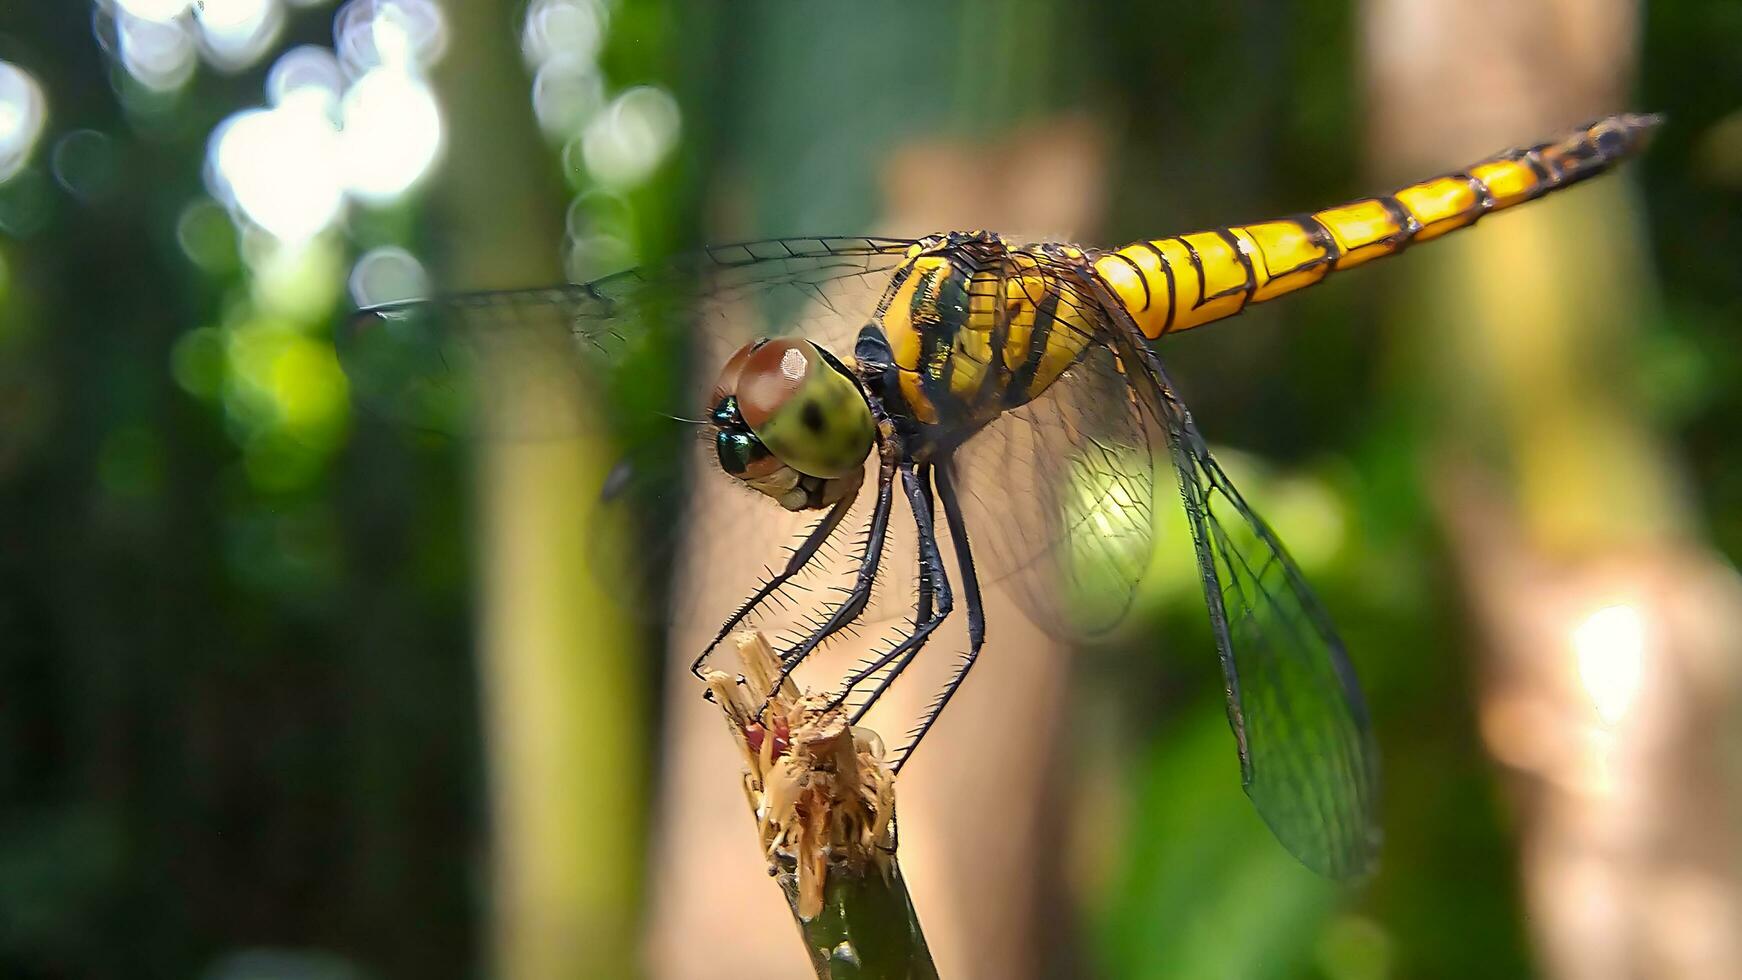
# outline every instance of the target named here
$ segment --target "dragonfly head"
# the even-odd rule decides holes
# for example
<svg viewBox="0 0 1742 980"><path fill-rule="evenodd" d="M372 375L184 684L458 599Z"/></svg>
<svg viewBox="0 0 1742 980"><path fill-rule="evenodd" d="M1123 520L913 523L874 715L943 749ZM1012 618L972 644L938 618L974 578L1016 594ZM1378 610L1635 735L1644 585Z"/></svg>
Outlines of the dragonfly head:
<svg viewBox="0 0 1742 980"><path fill-rule="evenodd" d="M875 429L868 405L849 369L825 349L803 339L757 339L738 350L724 365L710 397L710 421L716 428L716 450L722 470L776 501L793 511L830 506L857 487L863 478L864 462L874 444Z"/></svg>

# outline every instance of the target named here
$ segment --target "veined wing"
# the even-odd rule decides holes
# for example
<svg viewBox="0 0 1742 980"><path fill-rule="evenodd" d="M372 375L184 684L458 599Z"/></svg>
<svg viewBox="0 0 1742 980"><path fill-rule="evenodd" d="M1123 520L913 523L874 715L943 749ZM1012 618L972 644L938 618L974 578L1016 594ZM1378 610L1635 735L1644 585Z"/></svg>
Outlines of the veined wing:
<svg viewBox="0 0 1742 980"><path fill-rule="evenodd" d="M1102 285L1064 264L1041 261L1017 272L1044 292L1061 290L1074 306L1090 296L1101 315L1076 317L1078 333L1067 338L1077 359L1040 397L1004 415L957 450L970 463L964 483L969 537L991 565L1020 570L1012 580L1028 611L1042 622L1093 631L1117 620L1147 564L1152 532L1153 456L1163 452L1172 460L1199 561L1205 598L1225 677L1228 715L1236 739L1244 787L1261 816L1288 850L1320 873L1345 878L1365 871L1376 854L1377 755L1362 699L1340 639L1275 534L1248 505L1214 459L1154 353ZM1104 602L1083 621L1083 594L1100 592ZM1000 344L985 345L996 362Z"/></svg>
<svg viewBox="0 0 1742 980"><path fill-rule="evenodd" d="M616 446L617 464L581 504L602 508L609 533L596 541L590 563L624 600L623 607L655 621L720 620L770 566L785 562L783 550L820 515L789 513L720 473L704 429L690 421L704 417L714 375L734 350L758 336L800 335L845 356L875 307L888 275L911 243L889 239L812 238L779 240L710 248L649 269L627 271L588 284L464 294L381 306L356 314L340 339L340 352L355 395L369 412L412 427L493 440L535 440L569 435L581 429ZM676 588L668 609L663 588L679 543L692 554L686 564L722 582L704 603L686 583ZM703 511L734 514L728 530L685 538L690 518ZM852 557L845 548L829 554L845 565ZM815 603L796 596L787 609ZM829 578L825 561L812 578Z"/></svg>
<svg viewBox="0 0 1742 980"><path fill-rule="evenodd" d="M956 451L959 490L968 532L985 581L1013 593L1030 620L1054 637L1070 639L1102 635L1124 620L1153 552L1155 466L1141 411L1130 397L1127 382L1110 348L1094 343L1039 398L1004 413Z"/></svg>
<svg viewBox="0 0 1742 980"><path fill-rule="evenodd" d="M1141 341L1135 326L1129 325L1117 342L1136 394L1166 440L1193 535L1207 605L1223 671L1229 721L1236 739L1244 787L1259 813L1282 844L1308 867L1338 879L1357 876L1372 868L1380 841L1376 817L1379 769L1368 713L1345 649L1330 620L1276 535L1245 501L1217 463L1153 351Z"/></svg>
<svg viewBox="0 0 1742 980"><path fill-rule="evenodd" d="M402 421L434 429L515 438L550 434L534 419L497 418L488 409L517 392L481 385L481 370L492 360L522 354L566 372L585 387L625 382L646 390L650 377L678 375L666 392L632 400L630 412L694 417L713 378L707 373L745 342L760 336L801 335L845 355L883 290L883 274L898 263L911 241L874 238L794 238L710 247L649 268L627 270L589 283L464 293L384 304L357 312L339 340L346 368L374 408Z"/></svg>

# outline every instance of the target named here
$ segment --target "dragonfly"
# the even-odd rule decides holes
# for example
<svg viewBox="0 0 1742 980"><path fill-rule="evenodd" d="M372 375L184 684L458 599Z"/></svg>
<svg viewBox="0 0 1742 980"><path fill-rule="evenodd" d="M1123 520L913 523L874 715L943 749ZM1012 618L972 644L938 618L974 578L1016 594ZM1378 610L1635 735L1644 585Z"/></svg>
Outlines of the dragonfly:
<svg viewBox="0 0 1742 980"><path fill-rule="evenodd" d="M698 674L722 640L771 604L805 602L806 619L781 650L782 678L869 617L878 583L898 573L887 555L893 526L914 537L913 578L897 634L839 680L829 702L862 717L920 656L946 619L963 614L968 646L892 761L898 771L936 723L975 667L989 635L983 592L993 582L1027 583L1030 615L1050 620L1073 594L1057 576L1075 576L1114 596L1087 632L1119 621L1146 568L1158 469L1175 473L1221 671L1243 788L1280 843L1308 867L1334 878L1364 874L1378 854L1378 754L1367 709L1343 642L1288 551L1219 465L1161 361L1161 341L1595 176L1642 148L1659 117L1621 113L1393 191L1317 211L1102 249L1061 242L1016 242L986 231L938 233L915 239L828 237L780 239L709 248L655 267L557 287L467 293L374 306L357 313L345 344L347 371L403 401L460 355L485 359L536 336L526 363L562 362L561 375L619 413L601 422L633 444L649 419L688 423L690 452L654 438L628 450L599 493L601 503L664 498L712 478L764 503L720 549L742 550L744 538L775 537L787 549L725 620L691 667ZM821 597L791 590L828 553L846 551L848 581ZM648 393L628 365L685 358L668 394Z"/></svg>

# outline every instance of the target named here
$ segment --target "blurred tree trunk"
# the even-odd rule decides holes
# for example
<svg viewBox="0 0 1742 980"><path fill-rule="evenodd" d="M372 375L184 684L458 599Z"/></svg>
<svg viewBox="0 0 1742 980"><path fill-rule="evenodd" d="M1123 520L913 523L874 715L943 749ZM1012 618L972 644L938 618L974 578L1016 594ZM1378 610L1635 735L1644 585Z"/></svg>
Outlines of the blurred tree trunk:
<svg viewBox="0 0 1742 980"><path fill-rule="evenodd" d="M1512 776L1526 901L1544 972L1560 977L1742 976L1742 861L1734 732L1742 596L1732 571L1697 543L1672 461L1636 411L1630 371L1638 325L1651 311L1652 280L1628 180L1609 178L1506 215L1433 246L1430 257L1406 261L1390 314L1405 352L1402 377L1429 429L1427 472L1480 633L1483 659L1478 709L1484 740ZM1417 179L1627 106L1638 11L1629 0L1563 0L1534 4L1489 0L1367 0L1364 10L1375 157L1385 180Z"/></svg>
<svg viewBox="0 0 1742 980"><path fill-rule="evenodd" d="M521 980L629 975L640 890L644 767L640 726L642 694L630 636L584 561L592 518L580 504L602 483L608 456L595 439L579 438L482 442L475 453L481 604L479 647L492 830L490 887L494 953L488 974ZM445 288L498 288L559 282L565 195L531 116L530 87L516 47L519 3L474 2L446 5L457 40L437 78L449 116L449 146L440 189L438 243L444 258L437 281ZM565 350L504 352L487 366L488 412L538 416L538 430L584 430L584 406L565 372L540 369L567 362Z"/></svg>

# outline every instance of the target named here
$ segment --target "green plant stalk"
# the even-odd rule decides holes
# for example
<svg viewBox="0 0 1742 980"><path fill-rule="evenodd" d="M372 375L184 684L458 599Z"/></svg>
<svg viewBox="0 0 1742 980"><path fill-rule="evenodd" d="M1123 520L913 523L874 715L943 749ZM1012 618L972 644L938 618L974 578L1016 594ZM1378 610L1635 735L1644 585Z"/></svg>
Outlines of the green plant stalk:
<svg viewBox="0 0 1742 980"><path fill-rule="evenodd" d="M932 980L938 976L898 864L892 860L887 875L872 868L858 874L842 869L831 873L826 880L822 912L808 920L800 914L798 879L793 871L783 870L776 876L802 935L816 975L823 980Z"/></svg>
<svg viewBox="0 0 1742 980"><path fill-rule="evenodd" d="M707 677L713 698L720 706L745 762L744 785L762 847L805 942L809 958L820 980L919 980L938 977L896 859L893 775L883 760L883 746L876 733L849 725L843 712L818 696L803 696L789 678L770 696L781 666L761 634L746 632L732 638L744 670L737 676L711 670Z"/></svg>

